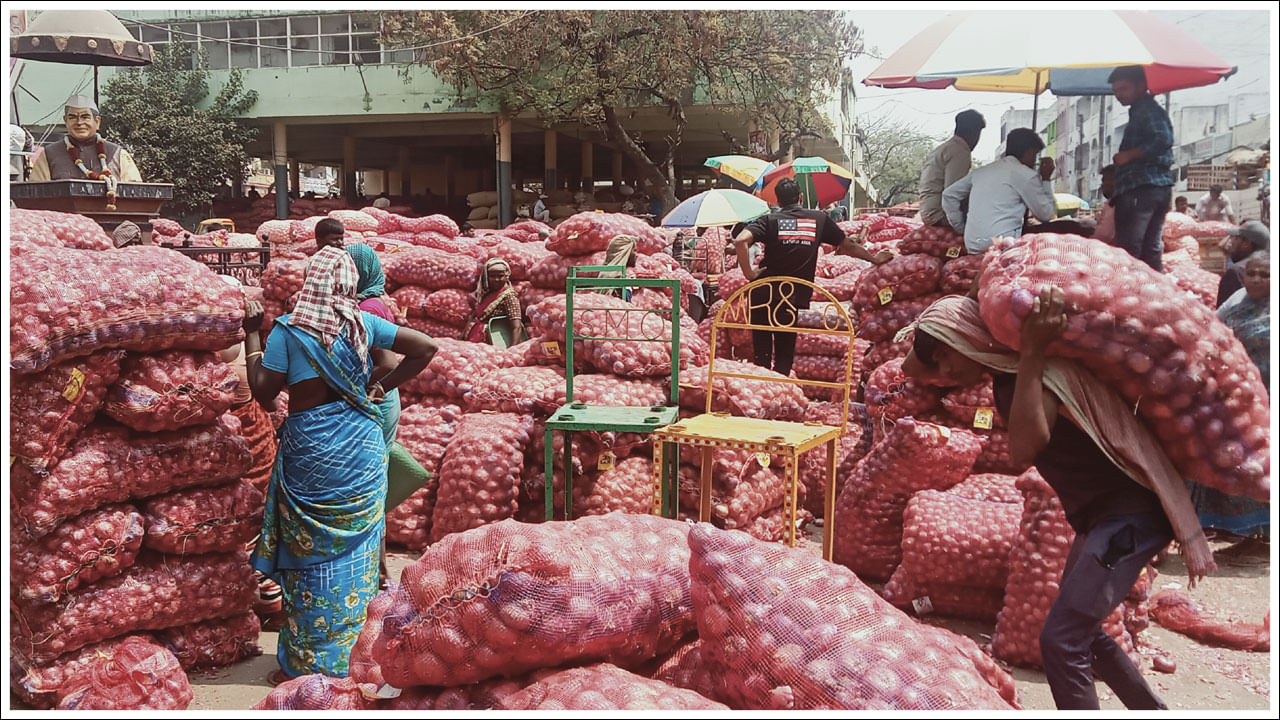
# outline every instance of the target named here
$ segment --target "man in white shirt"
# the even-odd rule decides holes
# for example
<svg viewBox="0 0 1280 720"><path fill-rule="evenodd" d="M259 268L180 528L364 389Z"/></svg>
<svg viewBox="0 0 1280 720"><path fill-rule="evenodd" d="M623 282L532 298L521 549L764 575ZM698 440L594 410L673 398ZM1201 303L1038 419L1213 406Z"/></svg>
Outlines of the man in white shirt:
<svg viewBox="0 0 1280 720"><path fill-rule="evenodd" d="M951 227L964 234L968 254L982 254L996 237L1018 237L1022 235L1025 214L1028 209L1041 222L1051 221L1057 215L1053 187L1049 181L1056 167L1050 157L1041 157L1038 174L1036 170L1036 156L1045 144L1032 129L1019 128L1010 132L1007 138L1005 156L990 164L977 169L946 189L942 196L943 208ZM962 204L967 199L969 212L962 211Z"/></svg>
<svg viewBox="0 0 1280 720"><path fill-rule="evenodd" d="M931 151L925 160L921 173L918 190L920 206L920 217L925 224L933 226L945 226L948 218L942 208L941 196L944 190L968 174L972 166L971 153L978 143L985 121L981 114L974 110L967 110L955 115L955 135Z"/></svg>
<svg viewBox="0 0 1280 720"><path fill-rule="evenodd" d="M1212 185L1209 192L1199 198L1196 208L1196 215L1200 221L1227 221L1236 224L1236 217L1229 199L1222 195L1223 187L1219 185Z"/></svg>

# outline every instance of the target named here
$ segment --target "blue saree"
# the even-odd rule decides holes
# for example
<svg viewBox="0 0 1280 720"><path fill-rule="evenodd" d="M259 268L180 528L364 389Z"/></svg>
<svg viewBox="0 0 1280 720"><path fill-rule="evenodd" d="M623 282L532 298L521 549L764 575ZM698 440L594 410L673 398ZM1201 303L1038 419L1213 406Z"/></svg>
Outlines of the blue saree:
<svg viewBox="0 0 1280 720"><path fill-rule="evenodd" d="M293 677L314 672L339 678L348 674L349 654L363 626L369 603L379 590L379 550L384 531L384 506L386 490L386 448L379 409L364 393L369 371L345 338L340 336L329 351L310 335L281 322L280 327L300 345L313 369L344 399L288 415L281 429L277 458L267 492L263 530L253 556L253 567L281 584L286 622L279 634L277 658L286 674Z"/></svg>

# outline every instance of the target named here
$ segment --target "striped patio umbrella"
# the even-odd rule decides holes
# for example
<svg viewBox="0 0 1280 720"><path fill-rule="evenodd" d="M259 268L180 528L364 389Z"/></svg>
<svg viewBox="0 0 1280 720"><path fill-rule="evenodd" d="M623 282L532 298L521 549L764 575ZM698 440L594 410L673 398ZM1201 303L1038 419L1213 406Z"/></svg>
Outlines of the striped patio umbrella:
<svg viewBox="0 0 1280 720"><path fill-rule="evenodd" d="M1120 11L980 11L952 13L922 31L889 57L862 82L867 85L891 88L955 88L959 90L1005 92L1040 95L1046 88L1056 95L1107 95L1112 93L1107 77L1117 66L1144 66L1149 88L1153 94L1212 84L1232 74L1237 70L1186 33L1148 12Z"/></svg>
<svg viewBox="0 0 1280 720"><path fill-rule="evenodd" d="M669 227L707 227L733 225L740 222L747 222L768 213L770 209L764 200L742 191L731 189L712 189L690 197L678 205L663 218L662 225Z"/></svg>
<svg viewBox="0 0 1280 720"><path fill-rule="evenodd" d="M764 174L758 194L771 204L778 205L776 194L776 184L784 178L795 178L800 185L804 204L808 207L823 207L846 197L853 180L853 174L848 169L820 157L800 157L789 163L784 164Z"/></svg>
<svg viewBox="0 0 1280 720"><path fill-rule="evenodd" d="M774 168L774 163L755 157L743 155L721 155L707 158L703 165L711 168L718 174L731 180L752 191L757 188L759 178L766 172Z"/></svg>

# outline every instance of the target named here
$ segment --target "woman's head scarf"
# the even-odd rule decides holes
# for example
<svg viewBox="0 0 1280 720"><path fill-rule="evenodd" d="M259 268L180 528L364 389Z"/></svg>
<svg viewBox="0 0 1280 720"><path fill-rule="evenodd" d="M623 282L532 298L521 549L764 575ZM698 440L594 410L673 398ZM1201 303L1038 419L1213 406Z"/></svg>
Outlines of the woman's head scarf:
<svg viewBox="0 0 1280 720"><path fill-rule="evenodd" d="M618 235L611 240L606 251L606 257L603 264L627 267L635 256L638 238L632 235ZM616 271L607 271L599 273L598 278L610 278L625 277L625 273L620 273Z"/></svg>
<svg viewBox="0 0 1280 720"><path fill-rule="evenodd" d="M509 263L505 259L498 257L493 257L486 262L481 272L476 291L476 296L477 300L481 300L491 292L489 281L489 273L491 269L498 268L506 269L509 274L511 270Z"/></svg>
<svg viewBox="0 0 1280 720"><path fill-rule="evenodd" d="M1067 416L1086 432L1111 460L1135 481L1156 492L1178 538L1190 537L1199 529L1199 522L1180 475L1156 438L1118 394L1071 360L1051 356L1046 362L1043 385L1060 400ZM995 340L980 315L978 302L968 297L948 296L937 301L920 315L916 326L963 355L989 368L1005 373L1017 373L1019 354Z"/></svg>
<svg viewBox="0 0 1280 720"><path fill-rule="evenodd" d="M372 297L379 297L385 294L385 276L379 259L375 251L371 247L361 244L354 244L346 248L354 263L358 273L357 300L362 301Z"/></svg>
<svg viewBox="0 0 1280 720"><path fill-rule="evenodd" d="M321 248L311 259L306 269L304 284L297 303L291 315L290 324L317 338L327 348L331 348L339 335L346 336L356 353L368 364L368 335L358 306L357 293L359 274L352 257L343 249L329 246Z"/></svg>
<svg viewBox="0 0 1280 720"><path fill-rule="evenodd" d="M121 248L141 244L142 240L142 235L140 227L136 224L127 220L122 222L113 230L112 235L113 242L116 248Z"/></svg>

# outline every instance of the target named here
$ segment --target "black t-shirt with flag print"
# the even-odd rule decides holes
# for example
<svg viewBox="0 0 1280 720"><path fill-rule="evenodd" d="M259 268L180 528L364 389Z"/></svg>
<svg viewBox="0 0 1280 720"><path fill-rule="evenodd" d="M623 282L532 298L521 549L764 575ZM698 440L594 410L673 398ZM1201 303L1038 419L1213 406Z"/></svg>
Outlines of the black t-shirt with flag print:
<svg viewBox="0 0 1280 720"><path fill-rule="evenodd" d="M845 239L844 233L827 213L793 205L753 220L747 226L755 241L763 243L764 254L760 264L760 277L794 276L812 282L815 277L820 242L839 247ZM806 307L810 292L807 287L802 289Z"/></svg>

